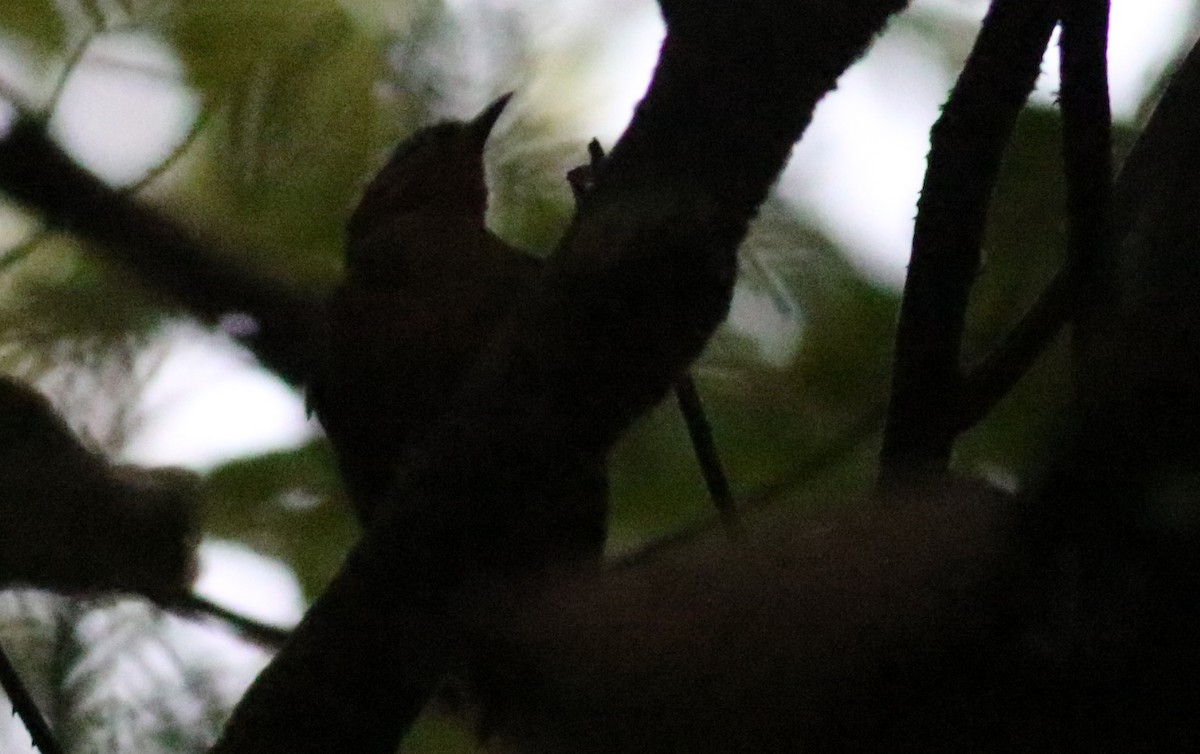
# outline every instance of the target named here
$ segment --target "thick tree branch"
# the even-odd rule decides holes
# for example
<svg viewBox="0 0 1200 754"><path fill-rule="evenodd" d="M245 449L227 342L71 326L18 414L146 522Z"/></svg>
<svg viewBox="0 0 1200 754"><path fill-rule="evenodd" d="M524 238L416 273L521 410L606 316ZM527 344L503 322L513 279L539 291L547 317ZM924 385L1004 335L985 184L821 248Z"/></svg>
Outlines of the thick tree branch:
<svg viewBox="0 0 1200 754"><path fill-rule="evenodd" d="M1108 90L1107 64L1108 0L1062 0L1061 83L1060 99L1063 121L1064 166L1067 191L1067 269L1078 287L1079 317L1074 333L1075 339L1086 339L1095 328L1095 320L1111 313L1102 301L1111 299L1111 277L1104 269L1109 239L1109 214L1112 196L1112 126ZM1097 289L1098 285L1109 286L1109 294Z"/></svg>
<svg viewBox="0 0 1200 754"><path fill-rule="evenodd" d="M249 270L241 260L254 258L253 250L231 249L109 185L80 167L48 137L42 123L26 116L18 118L0 144L0 190L44 217L49 225L65 228L97 246L107 257L133 271L148 286L168 296L201 321L216 325L229 315L247 316L249 335L244 339L263 364L295 386L310 375L311 361L320 348L320 299L313 293L295 289Z"/></svg>
<svg viewBox="0 0 1200 754"><path fill-rule="evenodd" d="M557 549L545 536L571 528L561 520L572 515L544 493L569 478L573 463L605 451L633 418L660 400L725 315L735 272L735 250L816 104L903 1L782 3L664 2L668 33L652 86L541 279L536 295L502 327L439 428L405 459L394 502L351 555L344 569L309 612L291 640L247 694L215 750L227 754L268 750L390 752L435 687L457 647L446 611L451 594L467 581L493 572L537 568L535 554Z"/></svg>
<svg viewBox="0 0 1200 754"><path fill-rule="evenodd" d="M1083 320L1088 332L1077 344L1076 367L1078 423L1077 445L1062 474L1085 478L1129 502L1137 498L1134 489L1160 474L1195 468L1200 447L1200 307L1196 291L1200 283L1200 222L1193 208L1200 202L1200 138L1200 47L1193 47L1170 83L1122 167L1112 200L1111 243L1101 246L1086 307L1098 315Z"/></svg>
<svg viewBox="0 0 1200 754"><path fill-rule="evenodd" d="M677 378L674 388L678 406L682 416L710 498L727 532L732 536L740 535L741 529L740 516L712 435L712 428L691 372L684 372ZM598 140L594 139L588 145L589 163L575 168L568 172L567 176L577 203L594 187L595 179L600 173L606 156Z"/></svg>
<svg viewBox="0 0 1200 754"><path fill-rule="evenodd" d="M1056 3L1051 0L994 0L973 49L933 131L929 163L918 207L912 252L897 331L892 388L881 457L883 478L945 470L952 444L960 428L959 416L961 339L969 291L977 273L987 211L1002 156L1018 114L1036 80L1040 62L1058 16Z"/></svg>

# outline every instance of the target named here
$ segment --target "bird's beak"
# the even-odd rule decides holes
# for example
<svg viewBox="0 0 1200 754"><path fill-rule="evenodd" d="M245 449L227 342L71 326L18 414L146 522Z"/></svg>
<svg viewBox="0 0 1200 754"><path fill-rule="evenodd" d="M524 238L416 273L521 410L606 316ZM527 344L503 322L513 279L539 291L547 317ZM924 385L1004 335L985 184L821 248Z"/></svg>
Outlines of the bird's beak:
<svg viewBox="0 0 1200 754"><path fill-rule="evenodd" d="M489 105L470 122L471 131L480 137L481 141L486 140L494 125L501 115L514 92L509 92L502 95Z"/></svg>

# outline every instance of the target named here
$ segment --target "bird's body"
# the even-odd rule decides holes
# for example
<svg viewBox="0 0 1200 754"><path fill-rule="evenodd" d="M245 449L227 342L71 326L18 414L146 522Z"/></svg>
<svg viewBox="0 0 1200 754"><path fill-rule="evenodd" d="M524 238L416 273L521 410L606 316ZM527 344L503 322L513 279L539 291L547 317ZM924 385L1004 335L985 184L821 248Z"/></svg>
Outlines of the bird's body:
<svg viewBox="0 0 1200 754"><path fill-rule="evenodd" d="M364 521L390 483L405 444L420 440L453 398L465 374L510 308L531 289L538 273L538 261L509 247L480 226L469 233L439 217L428 223L421 218L401 216L363 241L407 263L389 275L347 280L330 298L328 309L330 351L325 375L312 403L334 447L349 494ZM394 238L422 238L422 244L412 248L396 246Z"/></svg>
<svg viewBox="0 0 1200 754"><path fill-rule="evenodd" d="M507 94L470 122L445 122L423 129L401 145L366 190L347 227L346 277L328 301L328 350L325 364L310 386L310 402L331 441L348 492L363 524L368 524L389 493L406 447L421 440L450 406L468 372L514 305L531 292L539 276L541 261L501 241L485 228L487 193L483 169L483 149L487 136L507 101ZM587 460L539 493L565 497L563 510L584 512L563 525L581 533L567 532L563 538L573 544L548 549L588 551L546 553L548 561L598 555L602 543L606 490L603 459Z"/></svg>

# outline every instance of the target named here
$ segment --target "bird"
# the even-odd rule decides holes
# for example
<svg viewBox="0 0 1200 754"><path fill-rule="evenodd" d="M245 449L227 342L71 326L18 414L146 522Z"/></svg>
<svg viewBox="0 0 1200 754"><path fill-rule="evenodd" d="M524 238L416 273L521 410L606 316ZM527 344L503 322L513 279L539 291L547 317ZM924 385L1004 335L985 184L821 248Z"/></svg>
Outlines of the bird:
<svg viewBox="0 0 1200 754"><path fill-rule="evenodd" d="M421 441L441 417L492 335L517 303L531 294L542 270L542 260L503 241L488 230L485 220L488 198L483 159L487 139L513 93L497 98L470 121L443 121L421 129L399 145L367 187L346 225L345 276L326 302L327 352L316 378L308 385L308 403L329 438L349 497L363 526L368 526L389 494L406 447ZM603 515L607 494L602 458L564 486L562 494L585 498L583 508L588 511L584 548L595 552L603 541Z"/></svg>

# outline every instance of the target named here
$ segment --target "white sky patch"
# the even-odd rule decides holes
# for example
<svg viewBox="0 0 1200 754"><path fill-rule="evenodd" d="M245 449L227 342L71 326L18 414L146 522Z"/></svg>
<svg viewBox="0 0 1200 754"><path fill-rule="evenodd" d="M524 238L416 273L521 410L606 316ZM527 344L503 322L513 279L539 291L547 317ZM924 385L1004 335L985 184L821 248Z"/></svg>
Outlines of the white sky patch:
<svg viewBox="0 0 1200 754"><path fill-rule="evenodd" d="M812 209L830 234L846 245L866 273L897 286L902 284L910 248L916 201L923 179L929 147L929 132L953 82L919 46L929 43L899 33L883 36L863 61L842 76L838 88L819 105L813 123L799 145L777 189L782 196ZM1115 118L1132 117L1146 90L1183 41L1196 33L1179 20L1188 18L1189 0L1114 0L1110 36L1110 85ZM1042 66L1043 72L1033 99L1044 104L1053 101L1058 89L1057 31ZM926 0L928 4L961 9L965 15L980 15L985 6L979 3Z"/></svg>
<svg viewBox="0 0 1200 754"><path fill-rule="evenodd" d="M167 354L144 392L141 408L148 421L126 449L126 459L135 463L182 466L203 471L232 458L298 445L316 435L315 425L306 418L302 398L258 364L246 352L219 335L180 325L168 337Z"/></svg>
<svg viewBox="0 0 1200 754"><path fill-rule="evenodd" d="M114 34L96 37L70 76L54 113L51 125L55 135L80 163L111 183L119 185L135 181L165 158L177 144L196 115L199 100L181 82L182 70L167 46L144 34Z"/></svg>
<svg viewBox="0 0 1200 754"><path fill-rule="evenodd" d="M231 610L274 625L289 626L298 622L302 615L305 605L301 587L291 570L279 562L259 554L240 544L219 540L206 539L200 547L200 574L195 587L196 592Z"/></svg>
<svg viewBox="0 0 1200 754"><path fill-rule="evenodd" d="M867 59L844 74L837 88L819 104L813 122L796 149L777 189L782 197L812 209L830 233L856 253L866 270L898 286L902 281L912 233L915 202L923 177L929 129L951 82L935 63L914 53L922 41L908 34L882 37Z"/></svg>
<svg viewBox="0 0 1200 754"><path fill-rule="evenodd" d="M649 84L666 29L654 3L629 0L611 2L589 4L586 8L570 7L552 22L537 23L535 14L529 13L536 32L544 35L548 73L569 64L574 50L582 41L595 38L597 29L603 29L607 39L620 39L620 44L604 44L589 61L593 69L578 79L580 83L563 102L563 88L548 82L545 89L549 95L538 105L578 115L580 138L599 138L608 149L624 130Z"/></svg>
<svg viewBox="0 0 1200 754"><path fill-rule="evenodd" d="M1172 53L1187 40L1196 36L1196 29L1180 21L1189 18L1192 0L1114 0L1111 5L1109 45L1108 49L1110 97L1114 119L1128 119L1135 115L1147 88L1152 85L1164 65L1169 64ZM1043 64L1034 99L1042 104L1055 101L1059 87L1059 33L1056 29Z"/></svg>
<svg viewBox="0 0 1200 754"><path fill-rule="evenodd" d="M768 292L752 291L743 286L737 286L734 291L730 305L727 323L732 327L752 336L758 349L758 358L771 367L783 368L790 364L801 344L800 335L803 330L803 321L780 308L776 299Z"/></svg>

